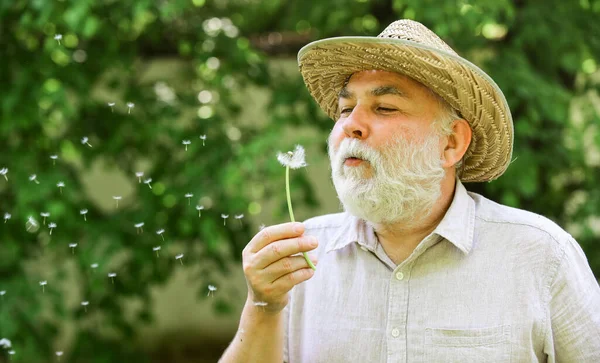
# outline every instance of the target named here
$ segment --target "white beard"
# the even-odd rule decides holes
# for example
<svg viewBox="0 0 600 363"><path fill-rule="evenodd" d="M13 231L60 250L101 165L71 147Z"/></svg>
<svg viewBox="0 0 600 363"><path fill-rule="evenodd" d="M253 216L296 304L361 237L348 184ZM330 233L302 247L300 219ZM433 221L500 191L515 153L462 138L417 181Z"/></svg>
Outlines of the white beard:
<svg viewBox="0 0 600 363"><path fill-rule="evenodd" d="M328 141L328 151L332 168L332 179L343 207L346 212L372 223L388 225L400 223L407 228L416 226L429 216L435 203L441 195L441 182L445 175L439 148L439 135L432 133L422 140L418 140L395 137L379 151L368 147L355 138L345 138L339 146L339 150L333 150L330 137ZM350 155L366 160L355 166L345 166L344 161Z"/></svg>

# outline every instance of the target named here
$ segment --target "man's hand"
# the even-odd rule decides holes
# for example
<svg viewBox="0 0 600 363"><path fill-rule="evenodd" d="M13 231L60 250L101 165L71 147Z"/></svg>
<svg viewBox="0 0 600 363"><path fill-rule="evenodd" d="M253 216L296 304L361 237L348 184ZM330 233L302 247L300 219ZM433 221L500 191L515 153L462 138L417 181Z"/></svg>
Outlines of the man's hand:
<svg viewBox="0 0 600 363"><path fill-rule="evenodd" d="M302 255L294 256L293 255L314 250L319 244L314 236L303 236L305 226L301 223L285 223L264 228L256 234L244 249L242 254L243 258L243 268L248 287L248 298L257 305L262 305L268 313L280 313L288 303L288 292L296 285L311 278L314 272L309 266ZM312 263L317 264L316 257L311 256Z"/></svg>

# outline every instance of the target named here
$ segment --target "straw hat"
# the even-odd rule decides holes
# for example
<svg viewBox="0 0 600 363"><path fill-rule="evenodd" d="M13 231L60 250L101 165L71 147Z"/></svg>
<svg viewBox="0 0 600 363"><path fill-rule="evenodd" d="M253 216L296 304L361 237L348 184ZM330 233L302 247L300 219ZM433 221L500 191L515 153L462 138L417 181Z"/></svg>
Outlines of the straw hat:
<svg viewBox="0 0 600 363"><path fill-rule="evenodd" d="M461 57L434 33L422 24L409 20L399 20L390 25L376 37L339 37L315 41L305 46L299 51L298 60L301 73L310 93L325 112L333 119L339 118L338 94L350 75L358 71L375 69L401 73L421 83L442 97L470 123L473 132L471 144L466 152L460 179L464 182L482 182L497 179L507 168L511 159L514 139L512 118L506 99L497 84L482 70L467 60Z"/></svg>

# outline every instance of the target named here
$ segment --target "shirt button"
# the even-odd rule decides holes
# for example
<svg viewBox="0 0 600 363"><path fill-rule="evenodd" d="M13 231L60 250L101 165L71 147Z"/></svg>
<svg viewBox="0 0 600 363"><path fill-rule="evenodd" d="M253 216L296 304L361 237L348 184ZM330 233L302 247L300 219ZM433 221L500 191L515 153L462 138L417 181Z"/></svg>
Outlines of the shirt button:
<svg viewBox="0 0 600 363"><path fill-rule="evenodd" d="M368 249L364 246L360 246L360 247L363 251L368 252Z"/></svg>
<svg viewBox="0 0 600 363"><path fill-rule="evenodd" d="M403 280L404 276L405 275L401 272L397 272L395 276L396 276L397 280Z"/></svg>
<svg viewBox="0 0 600 363"><path fill-rule="evenodd" d="M392 331L392 336L396 338L397 337L401 334L400 333L399 329L395 328Z"/></svg>

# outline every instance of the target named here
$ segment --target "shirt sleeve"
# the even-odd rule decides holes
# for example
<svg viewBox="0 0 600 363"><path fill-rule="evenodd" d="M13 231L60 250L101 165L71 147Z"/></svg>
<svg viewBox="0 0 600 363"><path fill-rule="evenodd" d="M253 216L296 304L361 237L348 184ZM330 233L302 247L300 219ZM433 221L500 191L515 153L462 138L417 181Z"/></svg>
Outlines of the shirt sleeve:
<svg viewBox="0 0 600 363"><path fill-rule="evenodd" d="M290 304L289 301L283 311L283 361L284 363L288 363L289 361L289 349L288 345L289 327L289 314Z"/></svg>
<svg viewBox="0 0 600 363"><path fill-rule="evenodd" d="M550 355L554 353L556 362L600 362L600 288L583 251L577 242L569 236L554 278L550 287L550 310L552 338L554 348Z"/></svg>

